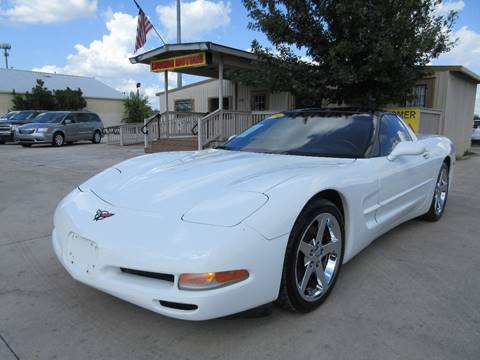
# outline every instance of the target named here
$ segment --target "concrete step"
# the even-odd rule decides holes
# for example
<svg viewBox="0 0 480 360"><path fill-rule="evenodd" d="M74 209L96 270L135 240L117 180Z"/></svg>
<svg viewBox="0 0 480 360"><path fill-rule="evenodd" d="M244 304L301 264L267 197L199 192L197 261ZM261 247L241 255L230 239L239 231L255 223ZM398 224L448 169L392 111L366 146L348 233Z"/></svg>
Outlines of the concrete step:
<svg viewBox="0 0 480 360"><path fill-rule="evenodd" d="M175 138L161 139L153 142L150 147L145 148L145 152L148 153L162 152L171 151L186 151L197 150L198 146L197 137L183 137L179 138Z"/></svg>

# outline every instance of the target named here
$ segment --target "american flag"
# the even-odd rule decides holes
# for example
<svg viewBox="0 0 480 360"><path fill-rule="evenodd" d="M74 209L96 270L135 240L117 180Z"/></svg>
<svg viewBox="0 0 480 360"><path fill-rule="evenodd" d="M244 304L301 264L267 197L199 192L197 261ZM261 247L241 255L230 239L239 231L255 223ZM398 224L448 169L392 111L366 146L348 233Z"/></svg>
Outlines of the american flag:
<svg viewBox="0 0 480 360"><path fill-rule="evenodd" d="M144 12L137 3L135 0L135 3L137 6L139 10L137 28L136 40L135 45L135 52L144 46L146 42L146 37L148 33L153 27L153 26L147 17Z"/></svg>

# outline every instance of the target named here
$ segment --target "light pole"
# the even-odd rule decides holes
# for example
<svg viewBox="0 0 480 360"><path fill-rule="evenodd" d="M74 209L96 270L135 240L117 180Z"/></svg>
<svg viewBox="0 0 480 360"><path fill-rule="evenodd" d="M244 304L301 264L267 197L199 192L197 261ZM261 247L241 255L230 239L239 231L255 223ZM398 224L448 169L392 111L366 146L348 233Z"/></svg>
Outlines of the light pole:
<svg viewBox="0 0 480 360"><path fill-rule="evenodd" d="M180 44L181 42L181 5L180 0L177 0L176 4L177 10L177 43ZM181 73L177 73L177 88L181 88L182 86L182 75Z"/></svg>
<svg viewBox="0 0 480 360"><path fill-rule="evenodd" d="M8 50L12 49L11 48L11 45L7 43L0 43L0 49L2 49L4 50L5 62L5 68L8 69L8 58L9 54Z"/></svg>

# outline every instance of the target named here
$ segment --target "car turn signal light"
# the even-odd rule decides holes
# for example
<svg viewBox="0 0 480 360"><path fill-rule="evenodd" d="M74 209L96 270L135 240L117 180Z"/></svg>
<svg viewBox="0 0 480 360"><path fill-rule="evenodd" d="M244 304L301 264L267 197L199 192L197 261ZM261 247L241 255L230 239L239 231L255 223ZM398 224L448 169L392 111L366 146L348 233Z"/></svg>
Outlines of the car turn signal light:
<svg viewBox="0 0 480 360"><path fill-rule="evenodd" d="M242 281L248 278L249 274L247 270L236 270L232 271L199 273L191 273L181 274L180 276L178 285L180 289L189 290L207 290L230 285Z"/></svg>

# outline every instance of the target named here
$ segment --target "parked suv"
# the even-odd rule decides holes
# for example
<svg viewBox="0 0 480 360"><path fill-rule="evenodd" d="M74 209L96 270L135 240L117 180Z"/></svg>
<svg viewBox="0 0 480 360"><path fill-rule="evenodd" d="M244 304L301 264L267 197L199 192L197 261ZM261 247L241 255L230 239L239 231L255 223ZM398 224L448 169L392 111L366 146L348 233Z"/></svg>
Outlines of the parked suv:
<svg viewBox="0 0 480 360"><path fill-rule="evenodd" d="M0 118L0 144L4 144L5 142L9 142L14 141L14 134L16 129L20 126L31 122L36 116L42 112L38 110L27 110L23 111L12 111L5 115Z"/></svg>
<svg viewBox="0 0 480 360"><path fill-rule="evenodd" d="M475 119L474 122L473 130L472 135L472 140L475 141L479 141L480 143L480 119Z"/></svg>
<svg viewBox="0 0 480 360"><path fill-rule="evenodd" d="M50 111L38 115L32 123L19 127L15 133L15 137L23 147L28 147L34 144L43 144L50 143L54 146L62 146L66 143L71 143L82 140L89 140L95 143L100 143L103 132L103 124L99 116L95 113L82 111Z"/></svg>

